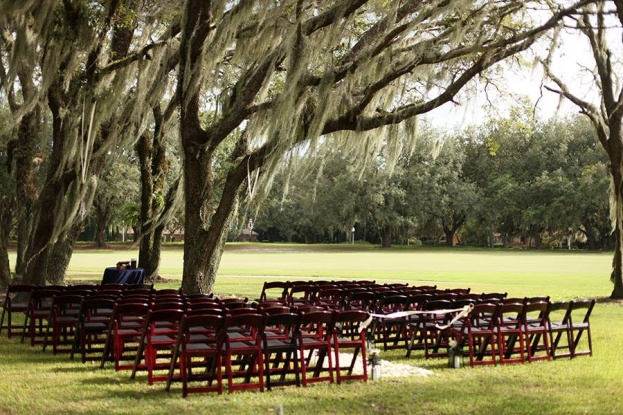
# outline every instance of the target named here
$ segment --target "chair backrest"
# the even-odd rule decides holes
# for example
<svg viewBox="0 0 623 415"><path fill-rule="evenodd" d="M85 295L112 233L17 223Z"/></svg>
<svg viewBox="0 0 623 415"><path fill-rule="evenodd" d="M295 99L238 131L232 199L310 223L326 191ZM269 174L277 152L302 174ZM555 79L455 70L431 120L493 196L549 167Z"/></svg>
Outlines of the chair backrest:
<svg viewBox="0 0 623 415"><path fill-rule="evenodd" d="M526 304L541 302L549 302L550 298L549 296L539 296L535 297L525 297L523 301L525 305Z"/></svg>
<svg viewBox="0 0 623 415"><path fill-rule="evenodd" d="M184 294L184 298L187 302L202 301L211 301L218 302L218 301L214 296L213 294Z"/></svg>
<svg viewBox="0 0 623 415"><path fill-rule="evenodd" d="M471 290L471 288L450 288L445 290L445 292L449 293L453 293L458 295L462 295L469 294Z"/></svg>
<svg viewBox="0 0 623 415"><path fill-rule="evenodd" d="M482 300L482 294L461 294L458 299L461 300L466 300L474 302L477 302Z"/></svg>
<svg viewBox="0 0 623 415"><path fill-rule="evenodd" d="M179 333L181 334L178 338L179 341L184 343L192 341L192 333L201 332L209 332L213 334L213 336L207 338L217 343L221 343L225 332L224 330L226 321L226 317L222 315L212 314L197 314L195 315L185 315L181 320ZM200 341L204 343L207 337L203 336Z"/></svg>
<svg viewBox="0 0 623 415"><path fill-rule="evenodd" d="M227 315L225 326L228 329L242 330L246 333L248 333L248 340L254 340L259 341L263 332L265 316L257 312L255 313L248 313L236 315ZM235 340L241 340L238 336Z"/></svg>
<svg viewBox="0 0 623 415"><path fill-rule="evenodd" d="M265 333L264 340L267 338L266 334L270 333L271 336L291 336L298 332L302 315L296 313L286 312L288 313L270 314L264 314L264 319L263 326L265 329Z"/></svg>
<svg viewBox="0 0 623 415"><path fill-rule="evenodd" d="M482 299L485 300L490 300L494 299L499 300L505 299L507 297L507 293L506 292L500 293L502 292L498 292L494 293L483 293L482 295Z"/></svg>
<svg viewBox="0 0 623 415"><path fill-rule="evenodd" d="M548 322L548 318L550 310L550 304L547 302L542 301L538 302L530 302L524 305L523 316L522 315L523 321L525 326L532 325L537 325L543 327L547 327Z"/></svg>
<svg viewBox="0 0 623 415"><path fill-rule="evenodd" d="M422 310L424 303L428 302L433 300L433 295L429 293L418 292L417 294L410 294L408 303L409 309L414 310Z"/></svg>
<svg viewBox="0 0 623 415"><path fill-rule="evenodd" d="M144 328L149 330L152 333L154 333L156 323L171 323L175 325L180 323L182 318L185 314L185 310L180 308L177 309L171 308L170 309L152 310L149 311L145 319L145 324ZM171 331L173 329L171 326L167 326L167 331ZM179 326L175 328L176 331L179 327Z"/></svg>
<svg viewBox="0 0 623 415"><path fill-rule="evenodd" d="M452 308L452 301L444 299L440 300L435 299L435 300L425 302L422 307L422 311L428 312L419 316L420 321L429 321L437 323L445 322L450 320L450 314L442 310L448 310ZM439 313L435 313L436 310L439 310Z"/></svg>
<svg viewBox="0 0 623 415"><path fill-rule="evenodd" d="M342 289L338 288L321 288L316 294L314 300L314 304L319 305L324 305L332 309L343 310L345 302L347 296L347 292Z"/></svg>
<svg viewBox="0 0 623 415"><path fill-rule="evenodd" d="M279 300L285 302L287 298L288 292L290 285L290 281L265 281L263 285L262 291L259 298L259 303L264 302L270 299Z"/></svg>
<svg viewBox="0 0 623 415"><path fill-rule="evenodd" d="M55 295L52 299L51 307L50 311L52 316L58 316L65 315L73 311L75 316L80 309L84 296L80 295L61 293L63 294Z"/></svg>
<svg viewBox="0 0 623 415"><path fill-rule="evenodd" d="M333 320L333 312L329 311L313 311L308 313L302 313L300 321L300 331L305 333L305 337L313 337L319 339L326 338L327 340L330 335L330 330Z"/></svg>
<svg viewBox="0 0 623 415"><path fill-rule="evenodd" d="M518 304L523 304L525 298L513 297L507 297L509 298L504 298L499 301L502 304L515 304L520 303Z"/></svg>
<svg viewBox="0 0 623 415"><path fill-rule="evenodd" d="M292 285L288 294L288 304L292 305L299 302L313 303L315 295L317 290L317 286L309 284L304 284L300 285Z"/></svg>
<svg viewBox="0 0 623 415"><path fill-rule="evenodd" d="M150 296L155 296L154 292L152 289L144 288L136 288L132 289L124 290L121 292L123 297L142 295L152 297Z"/></svg>
<svg viewBox="0 0 623 415"><path fill-rule="evenodd" d="M488 329L492 329L497 323L500 305L496 303L488 303L484 302L474 304L473 308L466 320L470 328L475 327Z"/></svg>
<svg viewBox="0 0 623 415"><path fill-rule="evenodd" d="M79 327L94 319L97 319L106 326L107 328L114 309L116 300L103 298L96 297L92 298L85 298L80 305L79 316Z"/></svg>
<svg viewBox="0 0 623 415"><path fill-rule="evenodd" d="M430 291L438 289L436 285L423 285L421 286L414 286L417 288L422 291Z"/></svg>
<svg viewBox="0 0 623 415"><path fill-rule="evenodd" d="M580 314L583 323L589 323L590 316L595 305L596 301L594 300L576 300L569 306L570 314L571 324L575 321L577 324L578 320L578 314ZM580 311L584 311L584 314L579 313Z"/></svg>
<svg viewBox="0 0 623 415"><path fill-rule="evenodd" d="M49 309L49 308L52 303L52 299L57 295L62 295L64 291L57 289L53 289L42 287L32 290L30 294L29 305L28 307L30 311L45 309Z"/></svg>
<svg viewBox="0 0 623 415"><path fill-rule="evenodd" d="M405 310L409 301L409 297L405 295L393 295L384 297L377 300L377 312L385 314L397 312Z"/></svg>
<svg viewBox="0 0 623 415"><path fill-rule="evenodd" d="M166 298L168 299L154 299L150 308L155 311L157 310L180 309L185 309L185 305L183 301L178 299L172 299Z"/></svg>
<svg viewBox="0 0 623 415"><path fill-rule="evenodd" d="M371 291L366 290L362 291L353 292L349 293L347 297L347 305L349 309L359 309L367 311L375 311L375 293Z"/></svg>
<svg viewBox="0 0 623 415"><path fill-rule="evenodd" d="M116 303L114 299L107 298L103 297L96 296L94 297L88 297L83 300L81 306L81 314L84 313L101 310L109 310L111 313Z"/></svg>
<svg viewBox="0 0 623 415"><path fill-rule="evenodd" d="M446 300L453 301L459 298L459 294L451 292L446 292L442 293L434 294L433 297L434 300Z"/></svg>
<svg viewBox="0 0 623 415"><path fill-rule="evenodd" d="M231 309L225 308L227 314L231 316L234 316L246 314L256 314L260 313L260 309L259 311L256 307L238 307Z"/></svg>
<svg viewBox="0 0 623 415"><path fill-rule="evenodd" d="M263 314L271 315L278 314L284 314L291 313L291 308L287 306L277 305L268 305L266 306L260 306L259 309Z"/></svg>
<svg viewBox="0 0 623 415"><path fill-rule="evenodd" d="M322 311L326 311L327 310L325 307L308 304L302 304L300 305L296 305L292 307L293 311L299 314L306 313Z"/></svg>
<svg viewBox="0 0 623 415"><path fill-rule="evenodd" d="M498 314L497 325L500 327L510 327L517 328L521 327L523 321L524 305L523 303L501 303L498 310Z"/></svg>
<svg viewBox="0 0 623 415"><path fill-rule="evenodd" d="M138 318L140 322L145 318L148 312L149 312L150 304L146 302L136 302L132 303L116 303L113 308L113 312L111 316L111 325L113 324L117 327L122 327L125 320Z"/></svg>
<svg viewBox="0 0 623 415"><path fill-rule="evenodd" d="M22 302L26 303L31 292L36 289L36 286L31 284L12 284L8 286L6 295L4 303L5 307L9 306L13 301L18 302Z"/></svg>
<svg viewBox="0 0 623 415"><path fill-rule="evenodd" d="M368 312L361 310L346 310L339 312L335 312L331 324L331 328L335 336L344 337L354 339L362 337L360 336L365 336L365 330L360 330L361 323L369 319L370 315Z"/></svg>

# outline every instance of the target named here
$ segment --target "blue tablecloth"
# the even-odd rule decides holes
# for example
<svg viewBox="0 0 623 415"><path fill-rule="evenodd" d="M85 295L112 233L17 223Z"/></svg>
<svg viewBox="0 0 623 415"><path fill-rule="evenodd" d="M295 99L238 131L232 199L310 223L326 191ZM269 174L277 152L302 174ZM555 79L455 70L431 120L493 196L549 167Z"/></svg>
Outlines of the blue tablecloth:
<svg viewBox="0 0 623 415"><path fill-rule="evenodd" d="M144 269L140 268L130 269L126 269L120 270L115 267L110 267L105 269L103 277L102 284L109 284L113 283L120 284L141 284L145 283L145 273Z"/></svg>

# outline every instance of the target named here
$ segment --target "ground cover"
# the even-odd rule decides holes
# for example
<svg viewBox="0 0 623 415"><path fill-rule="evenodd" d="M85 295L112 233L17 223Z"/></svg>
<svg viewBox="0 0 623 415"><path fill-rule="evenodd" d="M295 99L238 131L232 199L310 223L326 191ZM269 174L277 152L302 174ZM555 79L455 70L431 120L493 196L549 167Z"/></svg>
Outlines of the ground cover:
<svg viewBox="0 0 623 415"><path fill-rule="evenodd" d="M366 384L355 382L340 385L316 385L306 388L286 387L265 393L243 392L220 396L213 394L197 395L183 400L178 386L168 394L161 383L149 388L145 375L139 375L136 381L130 381L128 372L115 372L111 369L100 370L96 364L72 362L64 355L56 356L0 336L0 414L70 414L133 413L168 414L186 412L228 414L273 413L275 404L283 405L285 414L467 414L474 413L539 414L622 413L623 409L621 366L617 355L623 348L623 332L619 329L623 314L623 307L618 303L598 303L592 318L595 357L498 367L447 369L445 359L425 359L417 353L406 359L403 351L385 352L382 357L392 362L417 366L432 370L434 374L426 377L388 378ZM554 299L565 299L608 296L612 288L608 280L611 253L502 251L430 249L386 250L367 248L347 249L287 249L276 246L266 250L235 245L225 252L215 292L256 297L265 279L283 279L374 278L381 282L406 281L414 285L433 282L442 287L472 287L473 291L506 291L513 296L551 295ZM106 251L78 250L74 256L69 271L69 280L100 280L103 268L137 255L131 251L110 250ZM168 280L157 287L179 286L182 252L178 249L166 249L163 260L163 276Z"/></svg>

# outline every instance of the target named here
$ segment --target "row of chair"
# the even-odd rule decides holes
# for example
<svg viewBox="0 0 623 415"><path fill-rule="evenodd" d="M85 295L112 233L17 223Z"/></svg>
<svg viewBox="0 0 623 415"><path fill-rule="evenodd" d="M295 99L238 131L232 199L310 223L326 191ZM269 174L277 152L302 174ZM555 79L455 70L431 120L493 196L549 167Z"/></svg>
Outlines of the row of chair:
<svg viewBox="0 0 623 415"><path fill-rule="evenodd" d="M312 382L357 379L367 380L365 333L356 330L357 324L368 318L368 313L356 310L338 312L312 306L293 309L268 302L262 305L248 303L246 298L217 299L211 296L187 296L173 292L153 292L149 295L126 292L114 298L92 291L85 296L74 290L37 288L30 291L24 313L28 322L24 336L29 337L31 323L35 322L35 333L44 333L43 339L31 340L31 344L51 345L54 353L68 352L81 355L83 363L88 359L99 359L102 368L111 360L116 370L131 370L133 379L139 370L146 370L149 384L167 380L167 391L174 380L182 380L183 394L211 390L222 392L225 377L229 393L241 389L262 389L281 384L307 385ZM339 350L353 349L353 359L346 363L340 362ZM358 353L361 357L363 373L352 373ZM43 313L45 301L41 301L44 292L50 295L47 313ZM68 345L69 349L61 349L61 345ZM159 369L167 371L164 376ZM30 306L40 304L36 309Z"/></svg>
<svg viewBox="0 0 623 415"><path fill-rule="evenodd" d="M306 303L333 309L361 309L377 315L385 315L402 312L418 312L422 314L394 319L377 318L370 331L374 341L385 349L406 348L408 357L414 349L422 349L426 358L447 356L449 335L437 329L447 324L466 305L490 307L510 313L509 308L520 314L534 314L533 307L548 307L538 312L545 328L547 336L535 336L530 334L531 342L538 338L541 342L540 349L548 351L552 357L573 357L585 354L592 355L592 343L589 318L595 301L582 301L551 303L549 296L517 298L508 298L505 292L475 294L466 288L439 290L434 286L410 286L406 284L395 284L383 286L370 282L360 283L331 281L318 283L273 282L265 282L260 299L271 302L268 292L275 289L281 293L271 300L293 306ZM503 349L504 356L499 360L503 363L509 363L507 343L513 345L513 350L523 350L526 354L513 361L535 360L519 340L519 336L514 333L505 337L496 334L496 344L502 342L498 349ZM509 327L500 328L507 318L488 318L487 322L499 332L509 332ZM580 351L578 344L585 331L587 342L585 350ZM465 340L470 336L463 336L458 343L459 349L466 345ZM469 317L458 324L473 324ZM531 319L529 329L535 331L534 323ZM475 364L483 359L480 352ZM523 328L520 323L514 330ZM450 310L450 312L438 312L438 310ZM536 303L544 303L540 305L529 305ZM507 304L515 306L502 307Z"/></svg>
<svg viewBox="0 0 623 415"><path fill-rule="evenodd" d="M426 357L447 356L447 350L452 346L457 351L467 350L471 366L490 364L523 363L562 357L572 358L582 355L592 355L592 343L590 327L590 316L595 304L595 300L574 301L553 303L542 301L476 303L467 317L453 324L446 326L449 316L445 314L441 320L437 314L422 314L409 324L410 336L407 355L416 347L424 348ZM580 341L586 332L586 345L582 349Z"/></svg>

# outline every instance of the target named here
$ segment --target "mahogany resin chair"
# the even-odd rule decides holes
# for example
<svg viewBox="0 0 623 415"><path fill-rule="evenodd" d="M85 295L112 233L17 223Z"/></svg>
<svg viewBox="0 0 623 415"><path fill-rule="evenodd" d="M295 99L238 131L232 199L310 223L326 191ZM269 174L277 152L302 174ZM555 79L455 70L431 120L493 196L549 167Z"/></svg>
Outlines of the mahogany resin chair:
<svg viewBox="0 0 623 415"><path fill-rule="evenodd" d="M515 363L525 363L525 335L523 325L523 321L524 305L519 303L502 303L499 307L495 330L497 338L497 345L500 364Z"/></svg>
<svg viewBox="0 0 623 415"><path fill-rule="evenodd" d="M302 383L304 387L313 382L329 381L330 383L334 383L333 368L333 362L331 350L331 330L333 318L333 313L329 311L315 311L301 314L300 327L298 333L299 359L301 366L301 373ZM324 362L327 358L329 366L325 367Z"/></svg>
<svg viewBox="0 0 623 415"><path fill-rule="evenodd" d="M266 389L271 390L273 386L289 385L294 384L300 387L300 367L298 355L299 350L298 343L298 333L300 326L301 315L296 313L284 312L281 313L265 314L264 329L262 337L262 344L263 358L265 366L264 370L264 374L266 381ZM274 376L279 376L279 381L274 380Z"/></svg>
<svg viewBox="0 0 623 415"><path fill-rule="evenodd" d="M525 342L528 362L542 360L551 360L551 352L549 338L548 318L550 307L548 302L541 301L539 302L530 302L524 305L524 309L522 317L523 329L525 337Z"/></svg>
<svg viewBox="0 0 623 415"><path fill-rule="evenodd" d="M5 327L7 329L8 337L19 336L23 336L23 327L20 320L17 324L14 321L14 314L23 315L28 309L28 302L30 294L36 287L30 284L11 284L7 289L2 309L2 314L0 318L0 334ZM5 316L7 317L7 325L4 324Z"/></svg>
<svg viewBox="0 0 623 415"><path fill-rule="evenodd" d="M228 392L232 393L237 390L246 390L255 389L264 390L264 367L262 347L262 342L264 318L263 314L243 314L227 317L225 341L223 346L225 373L227 378Z"/></svg>
<svg viewBox="0 0 623 415"><path fill-rule="evenodd" d="M367 382L368 378L367 370L366 347L366 330L361 330L360 325L369 318L369 314L361 310L346 310L348 311L335 312L332 324L331 346L335 354L335 369L337 384L341 384L345 380L362 380ZM352 351L352 357L348 365L342 365L341 360L340 351L348 350ZM359 361L362 365L361 369L361 373L353 373L359 354L361 354Z"/></svg>
<svg viewBox="0 0 623 415"><path fill-rule="evenodd" d="M164 309L160 310L150 310L146 317L139 337L138 335L132 340L138 343L138 349L132 370L131 379L134 379L138 370L142 369L146 369L148 374L148 382L150 386L157 381L168 381L168 374L162 375L154 373L158 370L170 369L173 346L177 343L177 335L179 334L180 324L185 312L183 309Z"/></svg>
<svg viewBox="0 0 623 415"><path fill-rule="evenodd" d="M214 314L197 314L199 315L186 316L182 319L176 343L174 347L167 382L166 391L169 391L173 380L181 379L182 385L182 394L184 398L190 393L215 392L222 395L223 389L222 362L222 351L225 334L225 327L226 317ZM180 375L176 378L175 374L176 368L179 368Z"/></svg>
<svg viewBox="0 0 623 415"><path fill-rule="evenodd" d="M424 354L425 358L447 356L448 336L447 330L441 329L450 319L451 315L446 312L451 308L452 302L448 300L434 300L423 303L421 310L422 314L412 316L408 323L408 327L410 335L407 345L406 357L410 357L412 350L424 350Z"/></svg>
<svg viewBox="0 0 623 415"><path fill-rule="evenodd" d="M287 301L288 291L290 287L290 283L287 281L265 281L259 298L257 303L264 303L273 302L285 304Z"/></svg>
<svg viewBox="0 0 623 415"><path fill-rule="evenodd" d="M73 341L81 304L83 300L84 296L63 293L52 298L52 301L47 319L47 325L45 337L43 344L43 351L45 351L49 342L51 341L53 354L62 353L71 353L73 349ZM69 345L69 348L61 348L62 345Z"/></svg>
<svg viewBox="0 0 623 415"><path fill-rule="evenodd" d="M584 355L592 356L592 342L590 326L590 317L595 305L595 300L577 300L566 303L566 311L565 308L565 303L555 303L550 307L549 326L549 333L553 358L566 357L572 358ZM562 310L564 310L564 315L562 320L556 320L554 316ZM560 343L563 333L566 338L566 343ZM582 337L586 331L586 338Z"/></svg>
<svg viewBox="0 0 623 415"><path fill-rule="evenodd" d="M473 309L464 321L464 325L460 332L462 339L458 343L467 345L471 368L478 365L496 365L497 347L496 327L497 323L499 305L491 303L479 303L474 305Z"/></svg>
<svg viewBox="0 0 623 415"><path fill-rule="evenodd" d="M44 343L47 327L47 320L50 314L50 306L55 295L60 295L64 292L59 288L53 288L41 287L36 288L31 291L25 316L23 325L21 342L24 342L25 337L29 337L31 346Z"/></svg>
<svg viewBox="0 0 623 415"><path fill-rule="evenodd" d="M115 371L131 369L134 365L127 362L129 361L134 362L138 345L132 340L141 334L145 318L149 310L150 305L146 302L115 303L110 320L102 359L100 364L100 368L104 367L106 361L113 359Z"/></svg>
<svg viewBox="0 0 623 415"><path fill-rule="evenodd" d="M86 362L88 356L90 360L100 360L104 352L107 336L106 336L110 323L111 316L113 312L115 301L105 297L96 296L91 298L87 298L83 300L80 308L71 355L73 360L75 352L79 351L82 363Z"/></svg>

